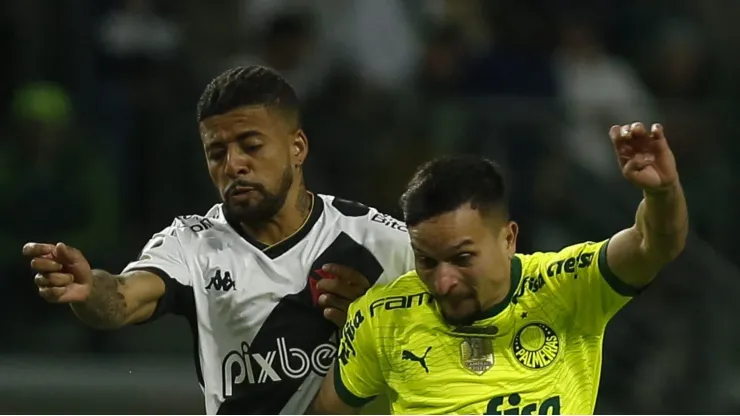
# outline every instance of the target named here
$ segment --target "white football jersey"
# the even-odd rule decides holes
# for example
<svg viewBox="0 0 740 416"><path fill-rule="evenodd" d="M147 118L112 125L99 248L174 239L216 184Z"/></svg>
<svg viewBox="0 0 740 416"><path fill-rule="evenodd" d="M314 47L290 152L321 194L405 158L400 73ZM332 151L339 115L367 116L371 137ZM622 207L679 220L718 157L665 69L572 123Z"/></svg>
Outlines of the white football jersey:
<svg viewBox="0 0 740 416"><path fill-rule="evenodd" d="M188 319L195 338L196 372L205 396L207 414L304 414L336 356L336 326L326 319L317 304L316 282L328 276L320 269L325 263L337 263L352 267L373 283L390 281L414 268L414 261L405 225L400 221L360 204L324 195L316 195L307 221L294 235L275 245L267 246L247 236L237 224L231 224L224 216L221 204L217 204L204 216L185 216L176 218L171 226L154 235L144 248L138 259L127 266L124 272L140 269L152 271L166 281L166 293L159 302L152 320L167 313L182 315Z"/></svg>

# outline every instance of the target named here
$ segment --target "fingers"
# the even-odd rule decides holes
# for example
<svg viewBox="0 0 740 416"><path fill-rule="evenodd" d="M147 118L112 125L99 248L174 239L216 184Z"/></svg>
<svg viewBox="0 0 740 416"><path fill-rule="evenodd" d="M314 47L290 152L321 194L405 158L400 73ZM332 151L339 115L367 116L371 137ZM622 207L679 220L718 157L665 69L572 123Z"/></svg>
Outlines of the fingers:
<svg viewBox="0 0 740 416"><path fill-rule="evenodd" d="M656 140L665 139L662 125L658 123L653 123L649 132L641 122L635 122L627 125L616 125L612 126L609 132L610 138L615 141L638 139L651 139Z"/></svg>
<svg viewBox="0 0 740 416"><path fill-rule="evenodd" d="M67 287L44 287L39 289L39 295L46 301L50 303L57 303L62 296L66 293Z"/></svg>
<svg viewBox="0 0 740 416"><path fill-rule="evenodd" d="M74 280L74 275L67 273L38 273L34 278L34 282L37 286L39 295L48 303L68 303L75 300L68 295L74 295L70 290L70 286Z"/></svg>
<svg viewBox="0 0 740 416"><path fill-rule="evenodd" d="M66 303L84 300L87 294L75 287L73 283L84 283L91 278L91 272L88 263L79 251L62 243L56 245L40 243L27 243L23 248L23 254L32 258L30 263L31 269L37 272L34 278L34 282L38 288L39 294L44 300L50 303Z"/></svg>
<svg viewBox="0 0 740 416"><path fill-rule="evenodd" d="M352 301L348 299L338 296L331 294L325 293L320 296L318 300L319 307L327 308L331 308L346 312L348 309Z"/></svg>
<svg viewBox="0 0 740 416"><path fill-rule="evenodd" d="M24 245L22 251L23 255L31 257L39 257L47 255L52 254L55 246L51 244L29 242Z"/></svg>
<svg viewBox="0 0 740 416"><path fill-rule="evenodd" d="M36 257L32 259L30 264L32 269L38 272L46 273L49 272L56 272L61 271L63 267L61 264L54 260L42 257Z"/></svg>
<svg viewBox="0 0 740 416"><path fill-rule="evenodd" d="M54 251L56 260L63 265L65 270L75 276L75 282L83 284L88 283L92 278L92 272L89 264L82 253L78 249L68 246L63 243L58 243L55 247Z"/></svg>
<svg viewBox="0 0 740 416"><path fill-rule="evenodd" d="M613 126L610 130L610 137L614 140L630 140L645 137L647 136L647 132L643 124L639 122L634 123L625 125L617 126Z"/></svg>
<svg viewBox="0 0 740 416"><path fill-rule="evenodd" d="M360 286L366 289L370 287L370 284L366 277L352 268L342 265L333 263L331 264L327 264L322 267L323 270L332 274L338 278L352 285Z"/></svg>
<svg viewBox="0 0 740 416"><path fill-rule="evenodd" d="M651 135L653 139L658 140L665 140L665 136L663 127L660 123L656 123L652 125L651 130Z"/></svg>
<svg viewBox="0 0 740 416"><path fill-rule="evenodd" d="M56 287L64 287L74 282L74 278L71 274L65 273L37 273L34 278L34 282L39 288Z"/></svg>
<svg viewBox="0 0 740 416"><path fill-rule="evenodd" d="M641 171L652 164L654 160L651 156L646 155L642 154L639 158L633 158L628 161L623 168L623 172L637 172Z"/></svg>
<svg viewBox="0 0 740 416"><path fill-rule="evenodd" d="M69 265L85 261L84 257L80 251L63 243L59 243L55 245L43 243L37 243L31 242L24 245L22 250L23 255L36 258L45 258L50 259L52 258L60 264Z"/></svg>
<svg viewBox="0 0 740 416"><path fill-rule="evenodd" d="M644 138L648 136L647 132L644 126L641 122L635 122L628 125L621 126L620 131L620 139L627 140Z"/></svg>
<svg viewBox="0 0 740 416"><path fill-rule="evenodd" d="M335 276L335 279L323 278L317 284L317 289L323 293L319 296L318 303L323 309L324 317L332 322L340 328L345 324L348 309L352 301L358 298L364 294L370 286L369 281L363 275L352 268L338 264L326 264L321 268L325 271Z"/></svg>
<svg viewBox="0 0 740 416"><path fill-rule="evenodd" d="M319 306L323 308L323 313L324 317L332 322L340 328L344 325L347 317L347 312L352 301L348 299L332 294L324 293L319 296L318 302Z"/></svg>
<svg viewBox="0 0 740 416"><path fill-rule="evenodd" d="M317 284L317 289L321 292L338 296L351 301L360 297L366 292L367 288L363 286L353 285L344 280L336 279L321 279Z"/></svg>
<svg viewBox="0 0 740 416"><path fill-rule="evenodd" d="M70 265L79 262L80 260L84 260L82 253L78 250L65 244L60 242L55 247L54 251L58 260L63 264Z"/></svg>
<svg viewBox="0 0 740 416"><path fill-rule="evenodd" d="M613 142L614 141L618 140L620 136L620 132L621 128L619 125L614 125L610 128L609 135Z"/></svg>
<svg viewBox="0 0 740 416"><path fill-rule="evenodd" d="M342 311L337 309L331 308L326 308L323 312L325 318L334 323L337 327L342 328L346 321L347 316L346 311Z"/></svg>

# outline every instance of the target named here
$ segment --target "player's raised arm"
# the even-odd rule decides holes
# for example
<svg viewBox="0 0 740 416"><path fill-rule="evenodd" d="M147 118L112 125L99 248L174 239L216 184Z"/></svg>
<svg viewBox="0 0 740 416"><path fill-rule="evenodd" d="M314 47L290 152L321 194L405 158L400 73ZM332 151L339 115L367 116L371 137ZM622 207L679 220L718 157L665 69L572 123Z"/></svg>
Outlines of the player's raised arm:
<svg viewBox="0 0 740 416"><path fill-rule="evenodd" d="M651 282L661 268L677 257L684 248L688 231L688 212L683 190L680 184L674 156L666 140L662 126L654 124L649 132L641 123L632 123L631 125L613 126L610 134L624 177L634 185L643 191L643 199L639 205L633 226L614 235L608 244L606 256L608 265L616 277L632 287L642 287Z"/></svg>
<svg viewBox="0 0 740 416"><path fill-rule="evenodd" d="M120 275L113 275L101 270L92 270L88 262L80 251L62 243L57 244L29 243L23 247L23 254L31 258L31 268L37 272L34 283L38 286L40 296L50 303L69 303L75 314L84 322L93 327L101 329L113 329L148 319L155 311L158 301L165 292L165 283L156 275L147 271L135 271Z"/></svg>

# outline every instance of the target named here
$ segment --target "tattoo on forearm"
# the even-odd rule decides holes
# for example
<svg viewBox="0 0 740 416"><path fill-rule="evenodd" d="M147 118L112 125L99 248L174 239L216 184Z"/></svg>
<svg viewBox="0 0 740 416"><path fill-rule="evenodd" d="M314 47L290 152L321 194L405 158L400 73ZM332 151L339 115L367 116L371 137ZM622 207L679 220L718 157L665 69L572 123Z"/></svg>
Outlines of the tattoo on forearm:
<svg viewBox="0 0 740 416"><path fill-rule="evenodd" d="M107 273L96 271L94 275L92 290L86 302L72 306L78 317L89 325L99 328L116 328L122 326L125 322L127 315L127 306L125 298L120 290L126 283L124 278L117 276L112 276Z"/></svg>

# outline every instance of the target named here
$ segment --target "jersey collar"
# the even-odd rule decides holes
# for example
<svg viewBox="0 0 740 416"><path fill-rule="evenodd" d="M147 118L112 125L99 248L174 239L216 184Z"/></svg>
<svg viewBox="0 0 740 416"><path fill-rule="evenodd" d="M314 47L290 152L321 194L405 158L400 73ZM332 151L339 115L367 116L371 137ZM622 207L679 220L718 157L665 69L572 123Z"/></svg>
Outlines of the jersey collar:
<svg viewBox="0 0 740 416"><path fill-rule="evenodd" d="M494 317L503 311L510 303L519 285L521 278L522 268L521 259L516 255L514 255L511 261L511 270L510 274L511 282L510 288L504 300L487 310L482 312L480 317L476 320L481 320Z"/></svg>
<svg viewBox="0 0 740 416"><path fill-rule="evenodd" d="M324 203L322 198L315 194L311 193L313 201L310 214L302 226L297 231L287 238L275 244L269 246L255 239L244 232L242 227L236 222L226 219L230 226L247 242L265 253L269 258L274 259L282 255L304 239L320 218L324 210Z"/></svg>

